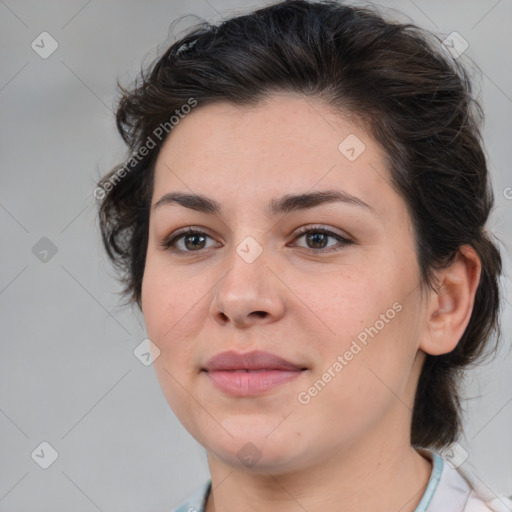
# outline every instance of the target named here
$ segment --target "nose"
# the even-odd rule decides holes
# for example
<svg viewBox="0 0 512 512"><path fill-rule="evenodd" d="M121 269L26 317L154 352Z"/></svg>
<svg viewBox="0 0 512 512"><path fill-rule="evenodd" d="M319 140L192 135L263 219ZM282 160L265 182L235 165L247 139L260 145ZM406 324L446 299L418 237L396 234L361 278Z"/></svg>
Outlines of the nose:
<svg viewBox="0 0 512 512"><path fill-rule="evenodd" d="M254 325L271 323L280 319L284 314L285 309L284 288L272 269L267 264L269 259L265 257L265 250L253 262L248 262L234 250L228 264L228 271L224 270L224 275L217 284L214 298L211 305L211 313L216 322L223 326L231 326L239 328L247 328Z"/></svg>

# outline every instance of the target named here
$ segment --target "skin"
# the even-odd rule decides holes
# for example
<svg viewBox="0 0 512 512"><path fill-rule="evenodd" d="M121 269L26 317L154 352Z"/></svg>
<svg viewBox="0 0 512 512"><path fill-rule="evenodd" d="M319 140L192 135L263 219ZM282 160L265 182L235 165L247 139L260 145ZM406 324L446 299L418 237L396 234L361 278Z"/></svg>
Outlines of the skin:
<svg viewBox="0 0 512 512"><path fill-rule="evenodd" d="M428 457L411 448L409 433L414 395L425 353L439 354L451 351L462 335L470 317L481 266L472 248L463 246L453 265L439 273L439 294L421 286L411 219L403 199L391 186L382 148L360 127L314 99L291 95L275 95L256 107L238 107L224 102L196 108L176 125L162 147L156 163L152 205L169 192L197 193L214 199L223 206L220 216L203 213L175 204L152 208L142 295L143 310L148 336L161 352L153 364L167 402L188 431L207 451L213 491L208 498L206 512L257 511L415 511L432 471ZM237 351L266 350L308 369L296 379L255 397L232 397L216 389L201 369L212 356L227 349ZM330 189L344 190L368 204L374 211L350 203L333 203L271 217L264 210L270 198ZM299 403L298 394L308 390L350 347L355 338L397 303L402 308L307 404ZM158 245L171 234L189 225L207 234L206 241L196 249L197 240L183 238L174 245L184 252L174 253ZM333 237L317 245L297 233L298 227L319 225L354 242L342 245ZM350 162L337 146L350 134L355 134L367 147L357 159ZM253 237L264 251L250 264L235 251L247 236ZM236 454L251 442L260 460L250 467Z"/></svg>

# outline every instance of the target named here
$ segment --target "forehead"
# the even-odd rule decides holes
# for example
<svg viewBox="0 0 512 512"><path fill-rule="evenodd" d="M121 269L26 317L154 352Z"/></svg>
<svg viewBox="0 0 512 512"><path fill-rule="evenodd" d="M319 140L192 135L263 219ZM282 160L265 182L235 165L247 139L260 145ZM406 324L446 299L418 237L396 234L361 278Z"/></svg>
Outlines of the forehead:
<svg viewBox="0 0 512 512"><path fill-rule="evenodd" d="M172 130L161 148L156 164L153 203L163 194L176 190L226 198L235 201L259 200L267 203L269 197L290 193L299 193L314 189L341 188L349 193L366 197L370 201L379 201L384 191L388 194L392 193L382 150L369 136L359 123L355 123L323 103L303 96L274 95L255 107L238 106L224 102L198 107L182 118Z"/></svg>

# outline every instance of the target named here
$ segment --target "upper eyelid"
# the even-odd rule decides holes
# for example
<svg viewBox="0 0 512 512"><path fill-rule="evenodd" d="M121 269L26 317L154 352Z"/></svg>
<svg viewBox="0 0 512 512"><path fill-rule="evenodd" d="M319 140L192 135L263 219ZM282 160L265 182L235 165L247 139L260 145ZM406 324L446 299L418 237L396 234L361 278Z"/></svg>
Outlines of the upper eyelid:
<svg viewBox="0 0 512 512"><path fill-rule="evenodd" d="M321 225L321 224L317 225L313 224L314 225L306 225L308 224L301 226L295 230L296 235L301 235L305 234L310 231L324 231L328 232L333 235L336 235L342 238L349 239L353 238L345 232L339 232L335 229L328 226Z"/></svg>
<svg viewBox="0 0 512 512"><path fill-rule="evenodd" d="M301 235L311 230L323 230L339 236L345 238L351 238L351 236L344 232L337 232L335 228L318 224L308 225L310 224L305 224L300 226L294 230L296 235ZM176 238L190 233L195 234L207 234L210 238L214 238L210 233L207 228L191 226L185 226L187 227L179 228L168 235L163 239L168 240L172 238Z"/></svg>

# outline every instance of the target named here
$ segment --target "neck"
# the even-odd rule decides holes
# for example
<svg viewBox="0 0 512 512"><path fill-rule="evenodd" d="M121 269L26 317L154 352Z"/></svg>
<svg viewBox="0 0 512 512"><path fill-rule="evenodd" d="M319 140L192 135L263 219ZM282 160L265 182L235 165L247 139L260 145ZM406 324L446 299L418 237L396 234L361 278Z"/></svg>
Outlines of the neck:
<svg viewBox="0 0 512 512"><path fill-rule="evenodd" d="M297 471L277 474L259 474L232 468L213 456L209 456L212 487L205 512L265 511L270 512L319 512L327 510L348 512L366 510L414 512L426 488L432 469L431 463L407 443L394 443L381 438L372 443L363 443L359 449L351 448L337 451L320 465Z"/></svg>

